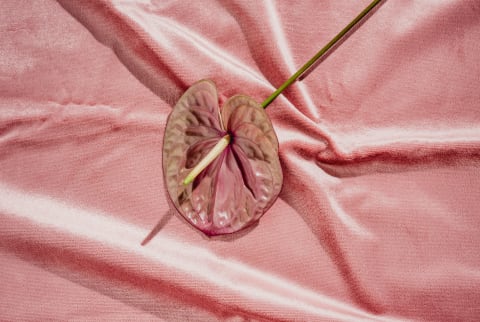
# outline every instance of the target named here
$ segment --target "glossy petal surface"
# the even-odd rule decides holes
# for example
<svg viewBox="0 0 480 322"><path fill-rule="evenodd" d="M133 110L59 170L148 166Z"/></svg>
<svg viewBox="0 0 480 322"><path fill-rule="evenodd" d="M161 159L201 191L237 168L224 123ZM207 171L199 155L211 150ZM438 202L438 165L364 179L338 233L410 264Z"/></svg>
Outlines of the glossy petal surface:
<svg viewBox="0 0 480 322"><path fill-rule="evenodd" d="M255 101L247 96L237 95L226 101L220 113L216 88L213 82L205 80L192 85L179 100L168 119L165 133L163 153L163 165L165 180L168 192L176 208L188 222L208 235L218 235L236 232L252 224L261 217L276 199L281 189L283 178L278 155L278 141L269 118L261 106ZM183 185L183 181L190 171L226 133L231 134L231 143L191 184Z"/></svg>

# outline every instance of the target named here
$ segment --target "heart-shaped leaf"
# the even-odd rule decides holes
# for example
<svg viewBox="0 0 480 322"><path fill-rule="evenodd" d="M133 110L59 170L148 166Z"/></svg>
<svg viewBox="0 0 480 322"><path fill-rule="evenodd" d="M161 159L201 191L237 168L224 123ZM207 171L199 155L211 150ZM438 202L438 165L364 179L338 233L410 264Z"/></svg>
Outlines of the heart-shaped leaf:
<svg viewBox="0 0 480 322"><path fill-rule="evenodd" d="M261 105L248 96L237 95L227 100L220 111L216 87L212 81L204 80L193 84L183 95L173 109L168 119L165 132L163 151L163 167L167 191L177 209L187 221L207 235L216 235L232 233L247 227L257 221L273 203L281 190L283 177L278 155L278 140L268 117ZM225 148L191 183L183 184L190 172L214 147L224 137L228 137Z"/></svg>

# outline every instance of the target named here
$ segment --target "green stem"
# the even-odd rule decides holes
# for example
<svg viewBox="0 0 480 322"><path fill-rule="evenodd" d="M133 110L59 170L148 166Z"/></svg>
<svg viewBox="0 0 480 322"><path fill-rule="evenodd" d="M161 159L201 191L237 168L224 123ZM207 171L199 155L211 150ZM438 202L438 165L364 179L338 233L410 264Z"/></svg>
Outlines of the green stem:
<svg viewBox="0 0 480 322"><path fill-rule="evenodd" d="M368 6L355 18L344 28L328 43L314 56L303 66L296 72L284 83L270 96L262 103L262 107L265 108L278 96L288 87L293 83L304 73L331 48L347 33L382 0L375 0Z"/></svg>

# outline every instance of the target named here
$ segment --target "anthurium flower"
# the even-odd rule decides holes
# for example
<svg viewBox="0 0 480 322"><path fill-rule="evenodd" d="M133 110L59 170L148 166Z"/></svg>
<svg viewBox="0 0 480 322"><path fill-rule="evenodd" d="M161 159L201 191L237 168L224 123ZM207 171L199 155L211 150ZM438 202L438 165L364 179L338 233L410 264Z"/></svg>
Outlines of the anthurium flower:
<svg viewBox="0 0 480 322"><path fill-rule="evenodd" d="M202 80L191 86L180 99L173 109L168 119L165 131L163 153L163 167L167 189L170 197L179 213L192 225L208 235L215 235L232 233L247 227L257 221L273 203L281 190L283 178L278 155L278 141L271 123L262 106L250 97L242 95L236 95L226 101L220 111L215 83L208 80ZM204 165L198 165L203 161Z"/></svg>
<svg viewBox="0 0 480 322"><path fill-rule="evenodd" d="M209 236L232 233L243 229L256 222L272 205L281 190L283 177L278 155L278 141L270 121L264 109L293 82L303 79L318 60L326 53L382 0L373 0L366 8L315 55L261 104L247 96L241 95L234 96L225 102L220 111L217 92L214 82L207 80L199 81L189 88L174 107L168 119L165 132L163 151L163 168L167 191L176 209L188 222Z"/></svg>

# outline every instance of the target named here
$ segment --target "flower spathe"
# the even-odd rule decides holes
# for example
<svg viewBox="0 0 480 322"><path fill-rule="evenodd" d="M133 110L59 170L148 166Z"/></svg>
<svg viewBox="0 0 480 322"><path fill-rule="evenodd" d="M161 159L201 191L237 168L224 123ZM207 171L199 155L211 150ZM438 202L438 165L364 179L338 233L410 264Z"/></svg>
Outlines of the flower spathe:
<svg viewBox="0 0 480 322"><path fill-rule="evenodd" d="M218 100L218 96L215 84L209 80L202 80L192 85L177 102L168 119L165 132L163 151L163 169L168 194L179 213L192 225L209 236L232 233L244 229L257 221L271 206L276 199L282 187L283 177L278 155L278 141L270 120L260 104L248 96L236 95L227 100L220 111ZM192 170L221 140L226 138L228 142L217 156L191 182L184 184L186 178Z"/></svg>

